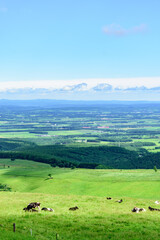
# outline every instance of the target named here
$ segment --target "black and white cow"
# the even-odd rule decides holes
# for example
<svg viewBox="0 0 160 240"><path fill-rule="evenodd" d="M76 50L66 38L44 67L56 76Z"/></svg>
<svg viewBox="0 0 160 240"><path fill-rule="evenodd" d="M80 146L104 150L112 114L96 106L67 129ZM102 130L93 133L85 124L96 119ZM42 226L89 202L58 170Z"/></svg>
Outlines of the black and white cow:
<svg viewBox="0 0 160 240"><path fill-rule="evenodd" d="M35 211L34 212L38 210L34 209L37 207L39 212L40 208L40 203L38 202L33 202L29 203L27 207L22 210L29 211L33 211L31 212Z"/></svg>
<svg viewBox="0 0 160 240"><path fill-rule="evenodd" d="M44 208L40 209L44 211L54 212L55 211L51 208L42 207Z"/></svg>
<svg viewBox="0 0 160 240"><path fill-rule="evenodd" d="M121 203L124 201L121 199L115 202Z"/></svg>
<svg viewBox="0 0 160 240"><path fill-rule="evenodd" d="M135 213L144 212L147 211L143 208L134 207L132 210L132 212L137 212Z"/></svg>

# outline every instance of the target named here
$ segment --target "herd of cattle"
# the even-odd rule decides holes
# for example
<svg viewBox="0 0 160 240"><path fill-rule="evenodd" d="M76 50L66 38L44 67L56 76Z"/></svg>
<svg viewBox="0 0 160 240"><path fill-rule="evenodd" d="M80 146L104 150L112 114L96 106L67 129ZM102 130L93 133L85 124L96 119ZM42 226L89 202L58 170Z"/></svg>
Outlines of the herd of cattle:
<svg viewBox="0 0 160 240"><path fill-rule="evenodd" d="M28 204L27 207L23 208L24 211L27 212L25 211L32 212L39 212L40 210L45 211L53 212L55 211L51 208L49 208L43 207L41 210L40 206L40 202L32 202Z"/></svg>
<svg viewBox="0 0 160 240"><path fill-rule="evenodd" d="M51 208L49 208L43 207L41 210L40 205L42 203L38 202L32 202L28 204L27 207L23 208L23 209L26 213L27 211L30 212L38 212L42 210L43 211L53 212L55 211ZM74 211L78 209L80 209L76 206L74 207L69 208L69 210Z"/></svg>
<svg viewBox="0 0 160 240"><path fill-rule="evenodd" d="M147 209L135 207L130 211L138 213L139 212L145 212L146 210ZM148 209L151 211L160 211L160 209L154 208L153 208L149 206ZM123 200L121 199L119 200L114 202L118 202L119 203L123 202ZM107 200L112 200L112 198L110 197L106 197ZM160 204L160 202L159 201L155 201L155 204Z"/></svg>
<svg viewBox="0 0 160 240"><path fill-rule="evenodd" d="M40 210L44 211L53 212L55 211L51 208L49 208L43 207L41 210L40 205L42 203L38 202L32 202L28 204L27 207L23 208L23 209L26 213L27 211L30 212L39 212ZM138 213L139 212L145 212L146 210L147 209L135 207L130 211ZM151 211L160 211L160 209L154 208L153 208L149 206L148 209ZM80 209L77 206L69 208L69 210L74 211L78 209ZM124 201L121 199L114 202L122 203ZM112 198L110 197L106 197L107 200L112 200ZM156 204L160 204L160 202L159 201L155 201Z"/></svg>

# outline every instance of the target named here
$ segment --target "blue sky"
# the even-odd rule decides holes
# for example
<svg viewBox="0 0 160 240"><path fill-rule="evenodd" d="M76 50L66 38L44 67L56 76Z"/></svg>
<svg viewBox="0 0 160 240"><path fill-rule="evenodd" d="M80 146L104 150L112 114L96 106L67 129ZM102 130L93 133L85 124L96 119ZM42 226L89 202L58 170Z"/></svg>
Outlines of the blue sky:
<svg viewBox="0 0 160 240"><path fill-rule="evenodd" d="M18 81L22 83L28 82L49 81L58 81L62 80L66 81L81 79L83 83L89 79L100 79L99 83L104 79L121 79L131 79L138 84L140 78L144 78L152 84L152 78L156 77L157 87L160 82L160 29L159 25L160 19L159 11L160 7L160 0L147 0L135 1L121 0L83 0L79 1L71 0L29 0L25 1L19 0L0 0L0 30L1 34L0 41L0 82L8 82L13 81L16 85ZM143 86L145 81L142 81Z"/></svg>

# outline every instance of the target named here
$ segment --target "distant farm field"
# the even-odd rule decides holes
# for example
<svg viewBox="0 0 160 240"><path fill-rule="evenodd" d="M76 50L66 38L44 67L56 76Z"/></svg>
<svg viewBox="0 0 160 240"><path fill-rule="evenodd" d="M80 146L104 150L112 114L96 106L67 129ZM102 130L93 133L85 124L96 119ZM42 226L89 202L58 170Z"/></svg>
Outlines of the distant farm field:
<svg viewBox="0 0 160 240"><path fill-rule="evenodd" d="M96 102L90 103L85 102L78 105L73 102L65 106L60 102L55 105L44 106L40 104L35 106L27 105L29 106L17 105L12 105L0 106L0 137L1 141L6 138L11 140L20 139L27 141L31 141L39 145L56 144L66 145L67 144L81 144L97 146L98 145L106 145L119 146L136 150L139 148L144 148L151 152L158 152L160 148L160 131L159 133L160 125L159 120L160 114L159 107L159 103L154 103L150 102L146 103L141 102L141 103L128 102L124 103L113 103L105 102L97 105Z"/></svg>
<svg viewBox="0 0 160 240"><path fill-rule="evenodd" d="M56 233L58 239L75 240L124 239L128 240L143 239L147 240L160 238L159 224L160 216L160 212L149 212L148 206L159 208L154 202L160 199L160 174L159 169L156 173L152 170L106 170L68 169L52 168L46 164L23 160L18 160L12 161L9 159L0 159L0 183L6 184L12 188L12 192L0 192L0 203L1 207L0 216L0 239L23 239L32 239L41 240L56 239ZM54 208L55 212L26 213L22 210L26 205L33 201L37 201L41 202L41 207L49 207ZM131 210L134 206L143 207L148 211L139 213L132 213ZM69 211L68 209L74 206L80 207L77 211ZM16 232L13 234L13 223L16 223ZM122 198L122 203L115 202ZM112 197L112 200L107 200L106 197ZM51 173L52 179L47 175Z"/></svg>

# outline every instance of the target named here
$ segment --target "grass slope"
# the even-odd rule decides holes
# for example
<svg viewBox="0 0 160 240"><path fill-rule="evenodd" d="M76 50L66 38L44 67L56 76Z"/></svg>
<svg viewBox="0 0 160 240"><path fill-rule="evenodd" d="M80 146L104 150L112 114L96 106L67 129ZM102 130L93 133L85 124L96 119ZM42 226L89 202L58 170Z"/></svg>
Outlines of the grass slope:
<svg viewBox="0 0 160 240"><path fill-rule="evenodd" d="M155 173L153 170L102 170L80 169L75 169L73 170L65 168L52 168L46 164L23 160L10 161L9 159L0 159L0 183L8 184L12 189L13 191L20 192L29 192L44 193L66 195L78 195L99 196L103 197L109 195L116 197L126 196L127 197L134 197L150 199L156 199L160 198L159 185L160 176L159 175L159 171ZM48 179L48 174L52 174L53 179ZM5 162L6 168L3 167Z"/></svg>
<svg viewBox="0 0 160 240"><path fill-rule="evenodd" d="M33 239L43 240L48 239L55 239L56 233L60 234L60 239L74 240L107 239L159 239L160 235L159 230L160 213L156 212L146 212L138 214L131 213L131 210L134 205L147 208L153 202L150 200L144 201L141 199L124 198L124 203L120 204L115 202L116 198L112 201L107 201L105 198L99 197L71 195L71 196L60 195L21 193L0 193L0 203L3 210L0 214L1 227L1 232L8 231L8 236L11 232L13 222L16 222L17 229L17 233L30 237L30 229L32 229L33 235ZM38 200L42 203L42 206L48 206L54 208L55 213L24 213L22 209L28 202ZM80 209L75 212L70 212L68 208L75 205L79 206Z"/></svg>
<svg viewBox="0 0 160 240"><path fill-rule="evenodd" d="M0 192L0 204L1 208L0 215L0 239L4 240L19 239L51 240L56 238L56 233L59 233L59 239L72 240L100 240L111 239L115 240L120 239L128 239L138 240L142 239L149 240L160 238L159 224L160 218L160 213L147 211L143 213L136 214L130 211L135 206L148 208L148 206L157 207L154 203L155 200L160 200L159 182L160 178L159 171L155 173L153 170L104 170L66 169L52 168L48 165L40 163L19 160L13 161L0 159L0 183L5 183L12 187L13 192ZM50 207L54 209L54 213L45 212L35 213L26 213L22 210L30 201L37 201L41 202L41 207ZM77 205L80 209L72 213L68 209L70 207ZM12 233L14 221L16 224L16 233ZM125 200L120 204L115 201L121 198ZM106 200L106 196L114 197L111 201ZM53 179L48 179L48 174L52 174ZM11 167L9 168L4 168L4 164ZM31 237L30 228L33 234Z"/></svg>

